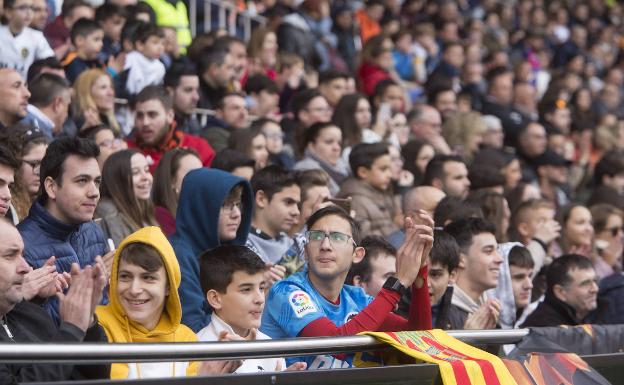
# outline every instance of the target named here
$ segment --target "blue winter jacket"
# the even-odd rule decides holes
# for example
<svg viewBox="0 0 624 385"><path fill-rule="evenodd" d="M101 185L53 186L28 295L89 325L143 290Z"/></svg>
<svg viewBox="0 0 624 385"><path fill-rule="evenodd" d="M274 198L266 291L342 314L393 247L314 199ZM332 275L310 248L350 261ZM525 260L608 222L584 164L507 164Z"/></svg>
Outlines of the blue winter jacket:
<svg viewBox="0 0 624 385"><path fill-rule="evenodd" d="M86 222L79 225L68 225L54 218L37 200L32 206L27 217L17 227L24 241L24 257L30 266L35 269L39 268L52 256L56 256L56 267L58 272L70 272L72 263L78 263L82 269L87 265L92 265L97 254L103 256L108 251L105 238L99 226L93 221ZM59 324L58 300L54 297L50 297L43 305L58 326ZM104 297L108 296L105 290ZM106 299L102 302L106 304Z"/></svg>
<svg viewBox="0 0 624 385"><path fill-rule="evenodd" d="M211 312L199 280L199 257L202 252L209 250L222 244L218 236L218 223L222 204L231 190L238 185L242 185L242 212L241 223L238 229L236 238L229 243L237 245L245 245L250 230L253 206L253 193L249 182L224 171L213 169L202 168L188 172L183 181L176 216L176 232L171 238L171 242L180 265L182 280L179 289L179 293L182 306L182 322L196 332L209 324Z"/></svg>

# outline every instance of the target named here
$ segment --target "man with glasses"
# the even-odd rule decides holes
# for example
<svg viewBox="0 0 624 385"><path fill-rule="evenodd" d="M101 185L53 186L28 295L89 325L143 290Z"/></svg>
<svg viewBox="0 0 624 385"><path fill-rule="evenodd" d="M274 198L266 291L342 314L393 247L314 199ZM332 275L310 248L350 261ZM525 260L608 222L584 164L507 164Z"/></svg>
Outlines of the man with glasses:
<svg viewBox="0 0 624 385"><path fill-rule="evenodd" d="M522 327L540 327L566 325L579 325L587 323L603 323L605 312L610 309L598 301L598 292L597 277L591 260L583 256L575 254L568 254L555 259L549 267L546 273L547 290L544 300L526 320Z"/></svg>
<svg viewBox="0 0 624 385"><path fill-rule="evenodd" d="M388 278L376 298L368 296L363 289L344 284L352 263L361 261L365 253L365 249L358 245L359 231L357 224L345 211L336 206L329 206L316 211L307 221L305 256L308 268L274 284L268 295L262 321L261 331L275 339L286 338L354 335L364 331L393 331L427 329L431 327L430 308L426 279L426 266L421 266L426 260L433 241L433 221L425 212L419 212L418 219L420 224L416 225L410 218L406 218L406 240L396 254L396 277ZM344 368L353 366L354 355L333 356L320 355L288 359L287 362L305 361L310 369ZM412 299L408 321L392 313L401 295L411 287Z"/></svg>
<svg viewBox="0 0 624 385"><path fill-rule="evenodd" d="M30 65L36 60L54 56L54 52L48 43L42 32L30 28L29 25L33 18L35 8L31 0L4 0L4 13L3 15L7 22L0 25L0 68L11 68L16 70L24 80Z"/></svg>
<svg viewBox="0 0 624 385"><path fill-rule="evenodd" d="M200 283L198 256L203 252L224 244L245 246L250 229L253 206L253 192L248 181L221 170L202 168L190 171L184 178L180 192L176 217L176 232L170 239L179 262L183 279L178 290L182 307L182 322L196 333L211 322L211 311Z"/></svg>

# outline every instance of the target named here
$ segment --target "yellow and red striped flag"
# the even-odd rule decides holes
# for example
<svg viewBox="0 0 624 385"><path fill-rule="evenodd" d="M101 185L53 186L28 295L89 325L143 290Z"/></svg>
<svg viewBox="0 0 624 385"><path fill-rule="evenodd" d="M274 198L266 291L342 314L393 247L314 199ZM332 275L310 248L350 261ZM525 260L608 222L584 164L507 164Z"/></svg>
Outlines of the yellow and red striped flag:
<svg viewBox="0 0 624 385"><path fill-rule="evenodd" d="M428 331L384 332L365 332L360 334L370 335L392 346L405 354L425 362L437 364L440 370L441 377L444 385L518 385L503 362L499 357L464 343L450 336L442 330L435 329Z"/></svg>

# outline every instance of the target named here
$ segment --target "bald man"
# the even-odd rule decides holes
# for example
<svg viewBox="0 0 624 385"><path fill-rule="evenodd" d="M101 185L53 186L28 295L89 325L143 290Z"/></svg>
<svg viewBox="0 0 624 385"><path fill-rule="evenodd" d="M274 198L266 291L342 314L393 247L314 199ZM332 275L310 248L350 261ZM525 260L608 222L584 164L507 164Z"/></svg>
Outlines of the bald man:
<svg viewBox="0 0 624 385"><path fill-rule="evenodd" d="M3 68L0 72L0 129L13 125L26 116L29 97L31 95L26 86L25 82L21 76L15 69Z"/></svg>
<svg viewBox="0 0 624 385"><path fill-rule="evenodd" d="M403 197L403 211L405 215L416 219L418 210L423 210L432 216L434 211L438 204L446 195L442 190L432 186L418 186L407 191ZM396 248L399 247L403 243L405 235L403 231L399 230L389 235L387 240Z"/></svg>

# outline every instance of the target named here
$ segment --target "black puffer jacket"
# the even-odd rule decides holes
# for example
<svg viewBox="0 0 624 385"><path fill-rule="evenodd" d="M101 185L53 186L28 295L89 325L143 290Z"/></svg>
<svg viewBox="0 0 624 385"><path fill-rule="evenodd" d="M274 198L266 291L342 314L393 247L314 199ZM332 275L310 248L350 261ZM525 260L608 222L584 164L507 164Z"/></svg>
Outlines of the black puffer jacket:
<svg viewBox="0 0 624 385"><path fill-rule="evenodd" d="M48 313L39 306L28 302L20 302L4 318L8 332L4 327L0 327L0 343L26 343L31 342L40 343L44 342L57 343L96 342L107 342L107 337L101 326L97 323L85 333L74 325L62 322L58 330ZM82 379L106 379L110 377L110 365L70 365L23 363L14 364L0 363L0 385L11 385L26 382L43 382Z"/></svg>

